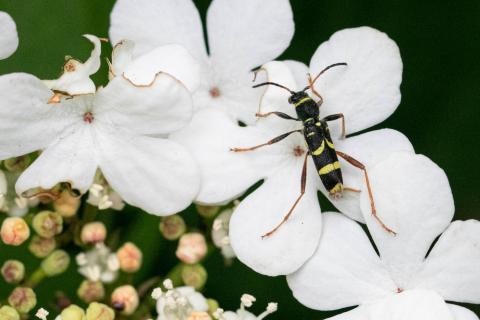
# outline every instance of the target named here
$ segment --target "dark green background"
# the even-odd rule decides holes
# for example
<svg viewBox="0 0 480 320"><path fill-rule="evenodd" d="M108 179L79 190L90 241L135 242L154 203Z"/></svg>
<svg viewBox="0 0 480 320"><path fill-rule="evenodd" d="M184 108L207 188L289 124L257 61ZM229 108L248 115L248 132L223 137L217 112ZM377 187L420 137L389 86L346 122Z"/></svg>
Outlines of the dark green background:
<svg viewBox="0 0 480 320"><path fill-rule="evenodd" d="M397 129L409 137L418 152L428 156L445 170L450 180L456 203L456 219L478 218L480 169L479 135L480 107L480 2L468 0L446 1L410 1L304 0L292 2L296 26L295 36L291 46L280 58L296 59L307 63L318 45L336 31L343 28L368 25L386 32L400 47L404 64L401 104L393 116L378 126ZM20 38L20 48L11 58L0 62L0 74L17 71L32 73L41 78L53 78L59 75L64 56L69 54L82 59L88 57L91 47L89 42L79 36L85 33L108 37L109 14L115 0L1 0L0 9L11 14L17 22ZM260 312L268 301L279 301L279 311L270 319L321 319L333 314L308 310L293 299L283 277L273 279L256 274L237 262L232 267L224 268L221 258L216 253L206 261L210 276L205 295L218 299L224 308L235 309L238 305L240 294L247 292L255 295L259 299L253 309ZM158 218L137 212L130 207L125 215L103 214L99 216L112 227L124 226L119 233L121 240L132 240L140 245L146 253L145 265L135 279L137 281L156 274L164 275L174 263L174 244L165 242L157 230ZM42 283L37 290L41 306L47 307L54 291L63 290L72 295L80 280L72 266L68 273ZM8 257L24 257L20 251L0 246L0 262ZM106 83L106 68L104 64L102 70L95 77L97 84ZM195 1L203 16L210 0ZM0 299L4 298L11 288L0 282ZM38 264L38 260L30 259L27 267L31 272ZM102 56L107 57L111 54L105 44ZM190 218L192 226L196 224L195 218ZM186 212L184 216L192 216L193 212ZM468 306L472 311L476 307Z"/></svg>

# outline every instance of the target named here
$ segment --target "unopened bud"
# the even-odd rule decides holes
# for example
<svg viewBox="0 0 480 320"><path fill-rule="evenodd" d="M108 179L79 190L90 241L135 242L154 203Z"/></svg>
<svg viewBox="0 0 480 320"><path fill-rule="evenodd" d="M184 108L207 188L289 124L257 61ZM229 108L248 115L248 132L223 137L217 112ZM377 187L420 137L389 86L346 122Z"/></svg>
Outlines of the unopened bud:
<svg viewBox="0 0 480 320"><path fill-rule="evenodd" d="M44 273L48 276L54 276L63 273L68 267L70 263L70 258L67 252L63 250L55 250L46 258L41 262L41 267Z"/></svg>
<svg viewBox="0 0 480 320"><path fill-rule="evenodd" d="M184 265L181 273L181 277L185 285L193 287L197 290L202 289L206 282L208 277L206 269L200 264L193 265Z"/></svg>
<svg viewBox="0 0 480 320"><path fill-rule="evenodd" d="M209 298L207 299L208 311L211 315L212 314L219 308L219 304L217 300Z"/></svg>
<svg viewBox="0 0 480 320"><path fill-rule="evenodd" d="M133 313L138 306L139 302L139 298L136 289L129 285L125 285L119 287L114 290L111 297L111 301L113 308L119 311L125 315L129 315Z"/></svg>
<svg viewBox="0 0 480 320"><path fill-rule="evenodd" d="M198 262L206 256L207 250L207 245L204 236L200 233L188 233L183 235L180 239L176 253L176 256L183 262L189 264L193 264Z"/></svg>
<svg viewBox="0 0 480 320"><path fill-rule="evenodd" d="M54 250L56 246L56 242L54 238L43 238L36 235L34 235L31 240L28 247L29 251L35 256L39 258L43 258L47 256Z"/></svg>
<svg viewBox="0 0 480 320"><path fill-rule="evenodd" d="M16 217L7 217L3 222L0 231L0 235L4 243L8 245L18 246L28 239L30 235L30 231L28 226L26 222L22 218Z"/></svg>
<svg viewBox="0 0 480 320"><path fill-rule="evenodd" d="M163 217L159 226L161 234L168 240L174 240L178 239L181 235L185 233L186 229L186 224L182 217L178 215L170 215L172 216Z"/></svg>
<svg viewBox="0 0 480 320"><path fill-rule="evenodd" d="M23 280L25 273L25 269L24 265L21 261L15 260L8 260L6 261L5 261L1 269L1 273L5 281L12 284L18 283Z"/></svg>
<svg viewBox="0 0 480 320"><path fill-rule="evenodd" d="M115 312L111 308L104 304L93 302L88 307L86 313L86 320L114 320L115 318Z"/></svg>
<svg viewBox="0 0 480 320"><path fill-rule="evenodd" d="M103 242L106 238L107 234L107 231L105 225L101 222L97 221L95 222L91 222L86 224L82 227L81 236L81 241L85 244L90 244L99 242Z"/></svg>
<svg viewBox="0 0 480 320"><path fill-rule="evenodd" d="M21 156L13 158L7 159L4 161L4 165L7 170L11 172L21 172L25 170L27 168L31 161L30 157L27 155L23 155L25 156Z"/></svg>
<svg viewBox="0 0 480 320"><path fill-rule="evenodd" d="M206 218L212 218L219 212L220 208L219 206L210 206L198 205L197 203L196 208L198 213L202 216Z"/></svg>
<svg viewBox="0 0 480 320"><path fill-rule="evenodd" d="M24 314L27 313L34 308L37 302L36 296L34 292L31 288L23 287L16 287L13 291L8 298L9 305L16 309L20 313Z"/></svg>
<svg viewBox="0 0 480 320"><path fill-rule="evenodd" d="M103 285L101 281L96 281L84 280L81 284L77 291L77 294L80 299L86 303L90 303L96 301L102 300L104 298L105 294L105 290Z"/></svg>
<svg viewBox="0 0 480 320"><path fill-rule="evenodd" d="M117 253L117 257L119 261L120 267L121 270L128 273L132 273L137 271L140 269L142 262L142 253L138 247L134 243L128 242L118 249Z"/></svg>
<svg viewBox="0 0 480 320"><path fill-rule="evenodd" d="M192 312L187 318L186 320L212 320L212 319L208 313L206 312Z"/></svg>
<svg viewBox="0 0 480 320"><path fill-rule="evenodd" d="M13 308L9 306L2 306L0 309L0 319L5 320L20 320L20 316L18 312Z"/></svg>
<svg viewBox="0 0 480 320"><path fill-rule="evenodd" d="M39 236L46 238L51 238L58 234L62 232L63 226L63 218L59 213L51 211L42 211L35 215L33 219L32 224L33 228Z"/></svg>
<svg viewBox="0 0 480 320"><path fill-rule="evenodd" d="M85 313L83 309L76 305L72 304L63 310L60 315L61 320L85 320Z"/></svg>
<svg viewBox="0 0 480 320"><path fill-rule="evenodd" d="M69 192L65 190L61 193L61 194L59 199L55 200L53 204L55 211L59 213L62 217L66 218L74 216L77 212L79 208L81 203L80 201L80 197L76 197L74 196Z"/></svg>

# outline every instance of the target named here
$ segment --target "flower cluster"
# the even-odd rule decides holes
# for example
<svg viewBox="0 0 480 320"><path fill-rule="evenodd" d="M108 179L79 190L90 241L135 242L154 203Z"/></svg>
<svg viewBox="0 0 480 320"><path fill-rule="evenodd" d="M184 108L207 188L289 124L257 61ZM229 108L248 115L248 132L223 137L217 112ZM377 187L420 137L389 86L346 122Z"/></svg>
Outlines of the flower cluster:
<svg viewBox="0 0 480 320"><path fill-rule="evenodd" d="M398 45L384 33L369 26L340 30L318 46L308 65L293 60L275 61L289 45L294 33L293 11L288 0L213 0L207 12L208 52L200 16L191 0L117 0L111 15L109 40L88 34L83 36L94 45L86 62L68 57L58 78L45 80L24 72L0 75L0 182L1 240L5 245L20 246L28 241L28 251L39 260L39 267L31 273L20 259L8 259L1 267L2 280L14 287L0 311L0 319L22 319L37 306L36 286L45 279L63 274L73 265L83 278L76 293L86 308L72 304L72 297L57 296L57 320L88 319L147 319L156 311L157 320L260 320L277 311L278 304L271 302L259 316L247 310L257 298L244 293L238 311L225 311L201 293L209 277L203 261L217 249L229 265L235 257L256 272L269 276L285 276L295 298L310 309L327 310L357 307L331 319L446 319L478 319L470 310L449 302L480 303L480 223L475 220L452 222L455 204L445 172L424 155L416 154L410 140L399 131L388 129L365 131L387 119L400 104L403 65ZM158 230L165 240L175 242L178 262L168 273L137 283L133 276L142 269L148 256L134 241L126 240L99 213L125 212L131 205L160 218ZM0 12L0 60L9 57L19 44L15 24L7 13ZM113 44L106 86L97 86L91 77L101 70L102 41ZM190 226L181 212L195 202L200 226ZM317 192L321 192L340 212L322 212ZM49 312L41 307L35 316L46 320Z"/></svg>

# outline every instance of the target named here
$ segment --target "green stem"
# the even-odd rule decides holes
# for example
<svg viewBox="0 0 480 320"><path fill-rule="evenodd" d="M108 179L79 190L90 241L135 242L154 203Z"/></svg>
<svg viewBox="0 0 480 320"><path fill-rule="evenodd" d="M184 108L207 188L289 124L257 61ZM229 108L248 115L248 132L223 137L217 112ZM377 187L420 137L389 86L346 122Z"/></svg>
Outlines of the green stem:
<svg viewBox="0 0 480 320"><path fill-rule="evenodd" d="M38 268L37 270L33 272L29 279L27 280L26 285L29 287L33 288L39 284L46 276L46 275L42 269L43 268Z"/></svg>

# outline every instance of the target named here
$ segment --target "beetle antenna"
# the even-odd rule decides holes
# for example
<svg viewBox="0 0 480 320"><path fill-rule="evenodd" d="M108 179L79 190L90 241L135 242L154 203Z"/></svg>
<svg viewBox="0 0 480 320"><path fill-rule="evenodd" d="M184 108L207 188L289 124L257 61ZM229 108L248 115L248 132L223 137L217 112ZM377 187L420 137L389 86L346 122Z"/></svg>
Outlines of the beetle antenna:
<svg viewBox="0 0 480 320"><path fill-rule="evenodd" d="M313 79L309 85L305 87L302 91L306 91L307 89L311 88L317 79L324 73L328 70L334 67L339 66L345 66L349 65L345 62L341 62L339 63L335 63L330 65L326 67L321 71L317 74L317 76Z"/></svg>
<svg viewBox="0 0 480 320"><path fill-rule="evenodd" d="M295 91L293 91L290 89L284 86L277 83L271 82L265 82L253 86L253 88L257 88L258 87L268 85L273 85L284 89L288 91L292 94L295 94Z"/></svg>

